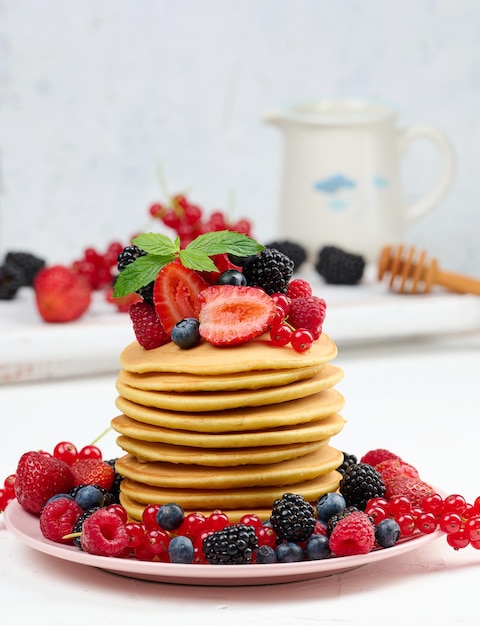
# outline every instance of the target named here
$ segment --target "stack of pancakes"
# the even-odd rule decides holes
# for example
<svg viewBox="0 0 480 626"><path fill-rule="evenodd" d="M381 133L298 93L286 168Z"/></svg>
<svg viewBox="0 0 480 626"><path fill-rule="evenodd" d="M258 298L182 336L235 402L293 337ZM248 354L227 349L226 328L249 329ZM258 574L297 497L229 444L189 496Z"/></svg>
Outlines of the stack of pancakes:
<svg viewBox="0 0 480 626"><path fill-rule="evenodd" d="M134 341L121 354L121 369L117 382L118 397L115 405L123 413L112 420L112 427L119 435L116 442L127 453L116 461L116 469L124 478L121 487L121 501L131 518L140 520L144 509L148 504L179 503L186 512L199 511L208 514L217 508L225 511L234 522L246 513L254 513L268 519L274 500L287 492L299 493L313 503L324 493L337 489L341 476L336 470L343 461L343 453L329 445L330 438L342 431L345 421L339 414L344 404L343 396L333 387L343 378L343 371L329 362L337 356L337 347L324 333L307 353L297 353L290 347L274 347L265 336L234 347L219 348L205 342L189 350L182 350L172 343L147 351Z"/></svg>

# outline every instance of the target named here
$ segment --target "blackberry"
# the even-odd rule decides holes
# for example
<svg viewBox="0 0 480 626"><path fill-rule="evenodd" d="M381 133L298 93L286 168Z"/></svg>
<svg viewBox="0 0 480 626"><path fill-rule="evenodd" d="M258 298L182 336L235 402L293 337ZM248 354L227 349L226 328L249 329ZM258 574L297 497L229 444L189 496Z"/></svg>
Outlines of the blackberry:
<svg viewBox="0 0 480 626"><path fill-rule="evenodd" d="M3 263L7 267L15 267L22 275L22 286L32 287L36 276L39 271L44 268L46 264L45 260L30 253L26 252L8 252Z"/></svg>
<svg viewBox="0 0 480 626"><path fill-rule="evenodd" d="M329 536L335 527L337 523L352 513L359 510L356 506L348 506L342 511L335 514L331 516L327 522L327 536Z"/></svg>
<svg viewBox="0 0 480 626"><path fill-rule="evenodd" d="M372 466L365 463L358 463L348 466L340 482L339 489L340 493L344 496L347 506L355 506L364 512L367 503L371 498L384 496L386 490L385 485L380 475Z"/></svg>
<svg viewBox="0 0 480 626"><path fill-rule="evenodd" d="M337 471L343 475L345 475L344 474L346 470L350 465L357 464L358 460L356 455L347 453L346 452L342 452L343 456L343 461L341 465L337 468Z"/></svg>
<svg viewBox="0 0 480 626"><path fill-rule="evenodd" d="M115 470L115 465L117 458L106 460L104 461L109 464L114 470L115 474L114 475L114 480L110 491L116 503L119 503L120 491L120 487L124 477Z"/></svg>
<svg viewBox="0 0 480 626"><path fill-rule="evenodd" d="M328 284L347 285L355 285L362 279L365 267L365 261L363 256L351 253L334 246L325 246L320 251L314 265L315 269L324 279Z"/></svg>
<svg viewBox="0 0 480 626"><path fill-rule="evenodd" d="M245 265L243 272L247 281L247 285L261 288L269 295L276 293L285 293L293 274L294 262L287 256L283 253L273 248L264 248L261 252Z"/></svg>
<svg viewBox="0 0 480 626"><path fill-rule="evenodd" d="M258 547L258 543L254 527L241 524L232 524L219 531L216 531L204 538L202 544L202 549L206 559L209 564L244 564L251 563L253 555Z"/></svg>
<svg viewBox="0 0 480 626"><path fill-rule="evenodd" d="M274 241L266 245L266 247L275 249L281 252L290 258L294 263L294 272L299 270L302 264L306 261L307 255L306 249L302 245L298 243L287 240L282 240L280 241Z"/></svg>
<svg viewBox="0 0 480 626"><path fill-rule="evenodd" d="M93 507L88 509L81 514L77 520L74 526L73 525L72 533L80 533L82 530L83 524L87 518L94 513L94 512L103 507ZM72 538L74 545L81 549L82 549L80 536Z"/></svg>
<svg viewBox="0 0 480 626"><path fill-rule="evenodd" d="M22 272L13 266L2 265L4 266L0 266L0 300L10 300L14 299L18 291L23 284L23 276Z"/></svg>
<svg viewBox="0 0 480 626"><path fill-rule="evenodd" d="M316 522L314 508L301 495L290 493L286 493L274 502L270 518L271 524L277 535L279 542L285 541L290 542L300 542L304 541L310 537L314 530Z"/></svg>
<svg viewBox="0 0 480 626"><path fill-rule="evenodd" d="M126 267L138 258L147 254L146 252L137 246L127 246L121 251L117 257L117 268L119 272L123 271ZM142 287L135 292L141 296L144 301L153 304L153 293L154 281Z"/></svg>

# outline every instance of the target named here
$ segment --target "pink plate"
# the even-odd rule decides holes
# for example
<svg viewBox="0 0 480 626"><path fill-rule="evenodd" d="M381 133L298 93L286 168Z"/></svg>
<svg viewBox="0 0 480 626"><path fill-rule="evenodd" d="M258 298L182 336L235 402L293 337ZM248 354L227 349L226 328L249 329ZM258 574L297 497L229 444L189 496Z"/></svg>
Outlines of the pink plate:
<svg viewBox="0 0 480 626"><path fill-rule="evenodd" d="M72 562L102 569L109 572L128 577L157 582L191 585L226 586L240 586L274 584L313 579L340 573L407 553L421 547L442 535L440 531L431 534L414 536L414 538L400 542L392 548L375 550L367 554L348 557L337 557L324 560L276 564L221 566L197 564L176 564L97 556L86 553L75 547L54 543L44 538L39 527L38 519L23 510L15 499L5 508L4 517L6 526L10 532L27 545L43 553Z"/></svg>

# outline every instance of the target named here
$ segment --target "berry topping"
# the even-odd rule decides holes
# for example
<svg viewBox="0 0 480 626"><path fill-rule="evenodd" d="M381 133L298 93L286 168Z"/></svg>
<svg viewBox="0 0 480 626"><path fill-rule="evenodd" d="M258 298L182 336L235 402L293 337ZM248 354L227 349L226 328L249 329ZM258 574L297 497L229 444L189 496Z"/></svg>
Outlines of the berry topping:
<svg viewBox="0 0 480 626"><path fill-rule="evenodd" d="M297 278L290 281L287 288L286 295L291 300L298 298L312 296L312 288L310 283L303 279Z"/></svg>
<svg viewBox="0 0 480 626"><path fill-rule="evenodd" d="M28 512L38 515L47 501L53 496L59 493L66 493L73 487L74 479L70 467L63 461L51 456L46 458L41 452L31 451L23 454L20 459L16 471L15 486L15 495L20 505Z"/></svg>
<svg viewBox="0 0 480 626"><path fill-rule="evenodd" d="M199 320L195 318L189 317L177 322L173 328L171 334L171 340L178 346L183 349L188 349L193 347L198 344L200 340L199 325Z"/></svg>
<svg viewBox="0 0 480 626"><path fill-rule="evenodd" d="M324 279L328 284L347 285L356 285L362 279L365 266L365 259L360 255L352 254L334 246L325 246L320 251L314 266L316 270Z"/></svg>
<svg viewBox="0 0 480 626"><path fill-rule="evenodd" d="M386 490L385 485L379 473L370 465L363 463L359 463L348 466L340 482L339 489L345 499L347 506L354 506L363 511L368 501L372 498L384 496Z"/></svg>
<svg viewBox="0 0 480 626"><path fill-rule="evenodd" d="M136 339L141 346L148 350L162 346L170 341L170 337L165 331L158 317L153 305L146 302L138 302L131 305L129 309L129 313Z"/></svg>
<svg viewBox="0 0 480 626"><path fill-rule="evenodd" d="M157 315L166 333L170 336L173 328L178 322L187 317L198 318L200 307L197 294L208 287L208 283L195 271L184 266L178 262L174 261L162 267L156 279L154 289L154 304Z"/></svg>
<svg viewBox="0 0 480 626"><path fill-rule="evenodd" d="M273 248L265 248L255 257L244 266L243 271L249 286L258 287L264 290L267 294L272 295L275 293L285 293L292 277L294 265L293 261L283 253Z"/></svg>
<svg viewBox="0 0 480 626"><path fill-rule="evenodd" d="M128 545L129 537L125 525L121 518L114 512L107 509L100 508L92 513L83 523L81 534L81 545L83 550L91 554L106 556L117 556L123 554Z"/></svg>
<svg viewBox="0 0 480 626"><path fill-rule="evenodd" d="M331 533L329 540L329 545L332 552L337 556L347 556L361 554L366 554L372 550L375 542L375 533L374 526L368 515L361 511L354 511L345 517L337 523Z"/></svg>
<svg viewBox="0 0 480 626"><path fill-rule="evenodd" d="M246 342L266 332L275 317L276 306L273 300L263 290L253 287L237 287L230 285L220 285L208 287L200 293L198 299L201 307L199 315L200 325L199 330L202 337L211 343L218 346L230 346Z"/></svg>
<svg viewBox="0 0 480 626"><path fill-rule="evenodd" d="M316 296L306 296L292 300L290 306L287 319L289 324L295 329L304 328L308 330L312 333L314 339L318 339L322 331L322 327L326 313L326 301Z"/></svg>
<svg viewBox="0 0 480 626"><path fill-rule="evenodd" d="M202 545L202 549L207 562L211 564L240 564L251 563L255 552L258 546L255 530L253 527L242 524L232 524L210 534L203 539Z"/></svg>
<svg viewBox="0 0 480 626"><path fill-rule="evenodd" d="M270 521L280 541L305 541L313 532L315 527L316 521L314 509L301 495L290 493L285 493L281 498L277 499L274 503L271 514Z"/></svg>
<svg viewBox="0 0 480 626"><path fill-rule="evenodd" d="M87 280L80 274L62 265L55 265L40 270L36 276L34 284L36 306L40 315L44 321L52 323L62 323L74 321L82 316L90 307L92 290Z"/></svg>

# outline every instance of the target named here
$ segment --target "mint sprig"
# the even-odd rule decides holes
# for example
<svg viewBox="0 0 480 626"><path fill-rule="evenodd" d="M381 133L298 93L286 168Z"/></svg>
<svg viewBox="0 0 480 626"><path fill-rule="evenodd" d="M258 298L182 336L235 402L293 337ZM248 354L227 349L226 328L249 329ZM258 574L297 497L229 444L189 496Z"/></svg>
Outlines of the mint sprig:
<svg viewBox="0 0 480 626"><path fill-rule="evenodd" d="M178 236L174 241L165 235L158 233L147 233L139 235L132 240L133 244L144 250L147 254L136 259L121 271L116 279L113 296L117 298L125 296L136 291L154 281L162 267L178 258L185 267L197 271L213 272L218 270L210 257L220 254L230 254L240 257L245 257L256 254L264 249L263 245L244 234L232 231L224 230L204 233L196 238L184 248L180 249L180 240Z"/></svg>

